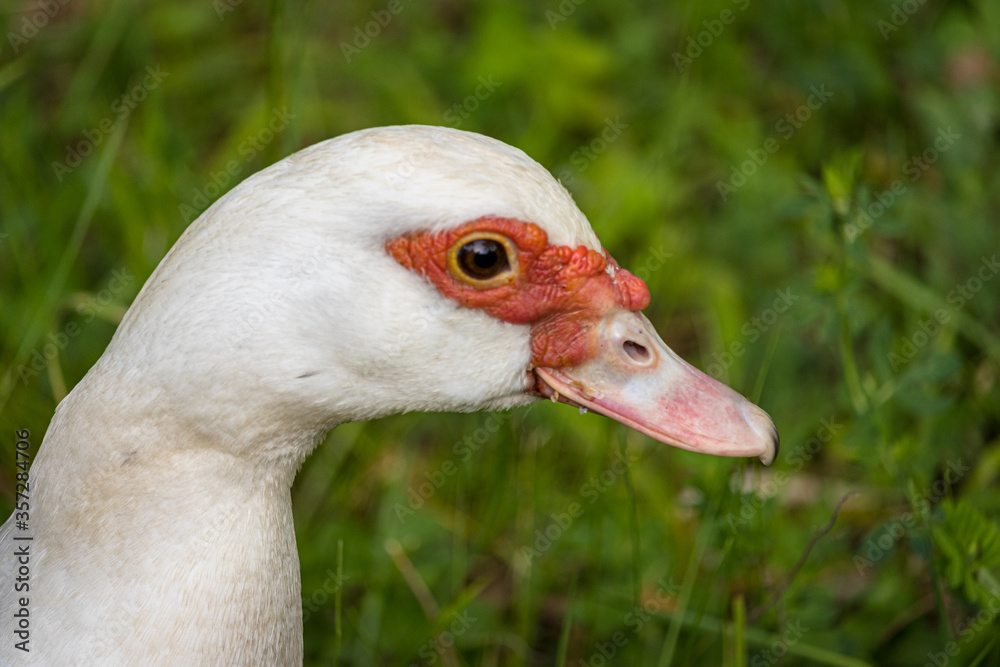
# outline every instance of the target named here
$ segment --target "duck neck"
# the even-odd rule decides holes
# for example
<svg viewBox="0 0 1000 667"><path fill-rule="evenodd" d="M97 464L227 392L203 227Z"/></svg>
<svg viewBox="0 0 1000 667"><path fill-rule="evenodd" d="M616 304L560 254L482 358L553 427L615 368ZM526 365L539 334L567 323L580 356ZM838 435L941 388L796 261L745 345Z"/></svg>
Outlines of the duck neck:
<svg viewBox="0 0 1000 667"><path fill-rule="evenodd" d="M88 656L105 665L123 661L157 664L163 662L253 664L298 664L302 655L300 579L289 490L297 466L310 448L308 441L291 446L287 436L274 436L265 429L246 428L247 437L270 441L240 443L208 440L209 424L195 429L167 418L139 401L120 401L84 381L60 406L32 468L34 545L41 556L35 573L38 588L33 604L38 623L39 646L69 646L61 638L84 618L92 618L93 626L72 647L72 661ZM267 461L240 455L249 448ZM132 405L130 414L122 414L122 405Z"/></svg>

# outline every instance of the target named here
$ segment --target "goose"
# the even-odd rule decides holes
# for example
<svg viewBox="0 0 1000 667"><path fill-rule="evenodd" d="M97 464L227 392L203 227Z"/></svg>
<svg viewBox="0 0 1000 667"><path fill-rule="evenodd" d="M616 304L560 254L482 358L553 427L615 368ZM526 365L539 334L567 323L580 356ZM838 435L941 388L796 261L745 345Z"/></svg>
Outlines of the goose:
<svg viewBox="0 0 1000 667"><path fill-rule="evenodd" d="M775 459L779 437L769 416L735 391L689 365L667 347L641 312L651 298L644 282L615 263L567 192L546 170L518 149L478 134L427 125L366 129L315 144L251 176L216 201L181 236L142 288L101 358L58 406L29 473L29 534L15 529L13 515L0 529L0 663L59 665L296 665L303 659L299 561L293 529L290 487L301 463L328 431L340 424L412 411L504 410L545 398L606 415L666 444L713 455L758 457L767 465Z"/></svg>

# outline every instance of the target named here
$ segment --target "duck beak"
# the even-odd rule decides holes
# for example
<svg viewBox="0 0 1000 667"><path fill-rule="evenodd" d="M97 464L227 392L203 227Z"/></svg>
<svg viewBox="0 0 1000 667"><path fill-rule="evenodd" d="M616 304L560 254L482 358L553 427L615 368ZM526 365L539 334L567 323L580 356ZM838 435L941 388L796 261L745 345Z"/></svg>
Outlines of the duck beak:
<svg viewBox="0 0 1000 667"><path fill-rule="evenodd" d="M664 443L695 452L732 457L756 456L767 466L776 458L780 441L775 426L767 413L727 386L698 370L676 355L660 338L649 320L639 312L615 309L585 332L591 352L583 362L571 367L554 368L538 367L533 369L537 380L534 391L553 400L588 409L616 420Z"/></svg>

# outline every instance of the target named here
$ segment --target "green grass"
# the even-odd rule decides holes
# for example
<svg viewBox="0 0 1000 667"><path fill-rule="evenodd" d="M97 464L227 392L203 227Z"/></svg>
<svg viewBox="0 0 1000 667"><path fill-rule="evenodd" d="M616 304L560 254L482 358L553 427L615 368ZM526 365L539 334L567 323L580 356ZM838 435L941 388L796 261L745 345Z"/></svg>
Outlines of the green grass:
<svg viewBox="0 0 1000 667"><path fill-rule="evenodd" d="M13 507L15 429L29 429L37 447L56 404L98 358L140 286L195 214L236 183L300 147L361 127L405 123L450 124L496 137L524 149L566 182L614 257L647 279L654 299L646 312L674 350L758 401L776 419L784 449L774 468L664 448L603 418L547 403L501 415L410 415L338 428L307 462L293 490L303 574L307 664L423 664L849 665L1000 665L996 614L1000 455L1000 283L990 259L1000 252L1000 5L990 0L944 2L836 0L643 3L403 3L358 53L342 47L391 3L109 2L53 4L51 19L33 4L7 3L0 55L0 518ZM442 482L412 514L405 513L409 491L434 478ZM481 444L467 461L454 456L453 445L480 430ZM53 167L83 141L94 145L78 166ZM554 521L575 502L584 509L565 529ZM611 474L621 452L634 461L626 475ZM22 42L26 17L44 24ZM831 529L813 542L851 490ZM436 476L450 460L456 472Z"/></svg>

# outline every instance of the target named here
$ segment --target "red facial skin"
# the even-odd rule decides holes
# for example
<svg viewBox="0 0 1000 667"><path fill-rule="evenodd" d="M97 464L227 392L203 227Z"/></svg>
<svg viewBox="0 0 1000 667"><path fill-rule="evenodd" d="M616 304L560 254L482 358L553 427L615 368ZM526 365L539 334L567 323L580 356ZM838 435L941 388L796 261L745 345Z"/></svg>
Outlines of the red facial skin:
<svg viewBox="0 0 1000 667"><path fill-rule="evenodd" d="M617 265L612 257L587 248L549 245L546 232L534 224L506 218L483 217L442 233L419 232L398 237L387 242L386 249L401 265L426 277L444 295L466 307L480 309L499 319L510 323L531 325L532 367L562 368L575 366L593 355L593 337L586 334L607 312L620 308L638 312L646 307L650 298L647 286L642 280ZM516 262L512 261L513 279L506 284L480 290L452 276L448 269L448 251L459 239L474 231L492 232L508 237L518 249ZM614 278L606 270L609 262L614 269Z"/></svg>

